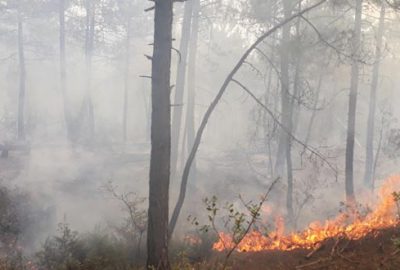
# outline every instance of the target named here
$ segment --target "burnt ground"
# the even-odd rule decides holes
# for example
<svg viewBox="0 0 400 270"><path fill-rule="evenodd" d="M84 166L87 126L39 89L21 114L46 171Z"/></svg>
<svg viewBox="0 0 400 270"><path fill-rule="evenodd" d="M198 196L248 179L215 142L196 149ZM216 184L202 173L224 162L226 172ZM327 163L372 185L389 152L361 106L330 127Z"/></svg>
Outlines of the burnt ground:
<svg viewBox="0 0 400 270"><path fill-rule="evenodd" d="M375 232L368 235L364 238L359 240L337 239L331 239L327 240L321 244L314 250L273 251L241 253L237 253L232 256L230 264L233 270L282 270L286 269L305 270L325 269L330 270L352 269L357 270L400 270L400 249L397 250L392 240L400 236L400 227Z"/></svg>

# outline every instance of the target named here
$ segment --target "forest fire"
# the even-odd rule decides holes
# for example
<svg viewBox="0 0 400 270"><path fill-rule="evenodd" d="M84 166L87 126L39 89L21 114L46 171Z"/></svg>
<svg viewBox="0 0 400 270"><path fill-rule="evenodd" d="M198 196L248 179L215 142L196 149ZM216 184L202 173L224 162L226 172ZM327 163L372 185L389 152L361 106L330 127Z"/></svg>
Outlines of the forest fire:
<svg viewBox="0 0 400 270"><path fill-rule="evenodd" d="M253 252L269 250L280 250L309 249L315 248L322 242L330 238L337 238L341 237L353 240L357 240L369 234L381 229L386 229L398 225L399 221L398 217L399 209L393 193L400 190L400 175L390 177L386 180L380 189L373 209L365 215L344 213L340 213L336 218L323 222L312 222L307 229L301 232L292 233L284 235L281 233L284 230L282 222L275 231L265 235L258 231L253 231L247 234L236 248L237 251L242 252L250 251ZM235 244L231 236L225 233L220 233L218 242L213 245L213 249L219 251L228 250L234 248Z"/></svg>

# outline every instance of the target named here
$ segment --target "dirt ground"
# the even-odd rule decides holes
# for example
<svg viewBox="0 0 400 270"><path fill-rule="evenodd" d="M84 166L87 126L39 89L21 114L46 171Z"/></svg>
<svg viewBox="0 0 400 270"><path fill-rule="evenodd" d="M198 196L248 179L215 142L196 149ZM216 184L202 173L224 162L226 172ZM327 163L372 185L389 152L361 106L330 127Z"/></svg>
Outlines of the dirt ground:
<svg viewBox="0 0 400 270"><path fill-rule="evenodd" d="M400 237L400 227L391 229L372 233L362 239L355 241L344 239L330 239L322 243L319 247L314 250L273 251L269 251L253 253L238 253L233 255L230 264L233 270L284 270L288 269L301 270L314 270L318 269L337 270L345 269L360 270L400 270L400 249L396 249L392 239Z"/></svg>

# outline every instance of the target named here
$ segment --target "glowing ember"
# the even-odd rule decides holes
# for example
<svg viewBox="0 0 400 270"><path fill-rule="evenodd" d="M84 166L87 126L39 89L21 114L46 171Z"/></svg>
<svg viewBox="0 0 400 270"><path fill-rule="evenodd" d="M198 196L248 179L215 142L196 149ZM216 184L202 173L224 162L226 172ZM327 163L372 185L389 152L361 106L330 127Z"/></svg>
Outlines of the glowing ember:
<svg viewBox="0 0 400 270"><path fill-rule="evenodd" d="M327 239L337 237L345 237L349 239L355 240L359 239L376 230L388 228L396 226L399 221L397 215L398 210L394 199L392 193L400 190L400 175L389 177L379 191L379 197L375 205L375 209L364 217L351 218L352 222L350 223L350 218L348 214L340 214L335 219L326 221L325 223L315 222L311 223L304 232L292 233L287 235L283 235L283 221L276 224L282 224L276 228L278 229L267 236L257 231L250 232L237 247L237 251L241 252L248 251L277 250L310 249L314 248L317 244ZM213 250L221 251L233 248L235 245L230 235L224 233L220 233L220 240L213 245Z"/></svg>

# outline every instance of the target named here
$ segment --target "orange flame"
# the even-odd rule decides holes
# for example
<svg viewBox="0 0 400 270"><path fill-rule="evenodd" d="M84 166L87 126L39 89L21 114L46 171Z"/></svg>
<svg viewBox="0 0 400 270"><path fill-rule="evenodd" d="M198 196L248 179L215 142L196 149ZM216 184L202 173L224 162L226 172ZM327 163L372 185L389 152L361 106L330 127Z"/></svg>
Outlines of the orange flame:
<svg viewBox="0 0 400 270"><path fill-rule="evenodd" d="M375 205L375 209L365 216L356 218L349 225L349 215L344 213L339 214L335 219L325 221L325 223L315 222L310 223L307 229L301 232L283 235L283 222L277 221L278 229L267 236L257 231L253 231L247 234L237 247L236 250L240 252L248 251L279 250L308 249L312 249L319 243L329 238L344 237L353 240L359 239L376 230L389 228L398 225L399 221L397 215L397 206L392 194L395 190L400 190L400 175L388 178L380 189L378 199ZM213 250L221 251L234 248L235 244L230 235L223 232L219 234L219 241L213 244Z"/></svg>

